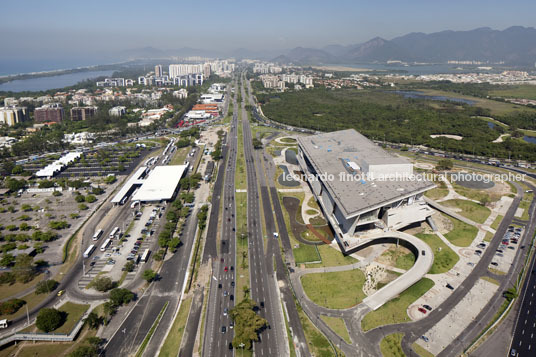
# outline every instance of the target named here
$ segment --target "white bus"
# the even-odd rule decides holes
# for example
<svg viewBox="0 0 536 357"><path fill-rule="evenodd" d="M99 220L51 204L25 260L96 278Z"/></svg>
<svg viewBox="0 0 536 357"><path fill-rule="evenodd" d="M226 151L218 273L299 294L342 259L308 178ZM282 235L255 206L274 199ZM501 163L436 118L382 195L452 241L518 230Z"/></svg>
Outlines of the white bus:
<svg viewBox="0 0 536 357"><path fill-rule="evenodd" d="M89 246L86 250L83 255L84 258L89 258L89 257L93 252L95 249L95 244L94 246L93 244Z"/></svg>
<svg viewBox="0 0 536 357"><path fill-rule="evenodd" d="M102 235L104 230L100 229L96 231L92 239L93 241L97 241Z"/></svg>
<svg viewBox="0 0 536 357"><path fill-rule="evenodd" d="M100 249L102 252L106 251L106 250L109 245L111 241L111 239L107 239L102 245L100 248Z"/></svg>
<svg viewBox="0 0 536 357"><path fill-rule="evenodd" d="M141 262L147 262L148 257L150 253L150 250L148 249L146 249L143 253L141 257Z"/></svg>
<svg viewBox="0 0 536 357"><path fill-rule="evenodd" d="M115 227L111 232L109 236L111 240L112 239L116 236L116 234L120 233L119 232L119 227Z"/></svg>

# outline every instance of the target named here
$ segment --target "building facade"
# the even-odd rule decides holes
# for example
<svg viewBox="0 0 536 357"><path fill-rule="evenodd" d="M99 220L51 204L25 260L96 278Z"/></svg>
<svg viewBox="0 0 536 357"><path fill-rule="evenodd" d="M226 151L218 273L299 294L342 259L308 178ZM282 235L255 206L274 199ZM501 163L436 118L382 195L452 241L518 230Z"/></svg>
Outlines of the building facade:
<svg viewBox="0 0 536 357"><path fill-rule="evenodd" d="M13 126L18 123L20 123L29 120L27 109L26 107L17 107L14 106L10 107L0 107L0 124L9 126Z"/></svg>
<svg viewBox="0 0 536 357"><path fill-rule="evenodd" d="M40 123L53 122L59 123L63 121L64 114L64 110L60 103L54 103L52 104L47 104L35 109L34 114L34 119L36 123Z"/></svg>
<svg viewBox="0 0 536 357"><path fill-rule="evenodd" d="M70 116L72 121L78 121L85 120L95 115L97 111L97 107L93 107L87 106L89 107L75 107L71 108L70 112Z"/></svg>

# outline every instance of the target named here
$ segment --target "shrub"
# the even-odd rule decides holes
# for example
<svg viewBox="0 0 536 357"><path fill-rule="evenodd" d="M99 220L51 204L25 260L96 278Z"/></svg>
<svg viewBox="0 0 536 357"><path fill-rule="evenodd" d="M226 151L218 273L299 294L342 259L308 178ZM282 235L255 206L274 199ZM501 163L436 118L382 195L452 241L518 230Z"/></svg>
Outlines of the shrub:
<svg viewBox="0 0 536 357"><path fill-rule="evenodd" d="M110 301L115 304L115 305L120 306L124 304L127 304L134 299L134 293L127 289L121 288L115 288L110 291Z"/></svg>
<svg viewBox="0 0 536 357"><path fill-rule="evenodd" d="M42 294L49 293L55 290L59 284L57 281L53 280L45 280L40 282L39 282L36 287L35 293L38 294Z"/></svg>
<svg viewBox="0 0 536 357"><path fill-rule="evenodd" d="M85 198L85 202L90 203L92 203L96 201L98 199L94 196L96 195L87 195Z"/></svg>
<svg viewBox="0 0 536 357"><path fill-rule="evenodd" d="M13 314L19 310L26 302L24 300L18 299L12 299L5 301L0 304L0 315L9 315Z"/></svg>
<svg viewBox="0 0 536 357"><path fill-rule="evenodd" d="M150 282L156 279L157 274L152 269L148 269L143 272L143 279L144 279L148 282Z"/></svg>
<svg viewBox="0 0 536 357"><path fill-rule="evenodd" d="M16 282L16 278L14 274L10 272L2 272L4 273L0 273L0 285L7 284L9 284L10 285L15 283Z"/></svg>
<svg viewBox="0 0 536 357"><path fill-rule="evenodd" d="M39 311L36 320L36 326L41 330L47 333L56 329L62 325L65 322L66 314L56 309L52 308L44 308Z"/></svg>
<svg viewBox="0 0 536 357"><path fill-rule="evenodd" d="M105 292L113 288L114 288L115 283L108 277L104 276L105 277L99 277L94 280L91 285L97 290L103 292Z"/></svg>

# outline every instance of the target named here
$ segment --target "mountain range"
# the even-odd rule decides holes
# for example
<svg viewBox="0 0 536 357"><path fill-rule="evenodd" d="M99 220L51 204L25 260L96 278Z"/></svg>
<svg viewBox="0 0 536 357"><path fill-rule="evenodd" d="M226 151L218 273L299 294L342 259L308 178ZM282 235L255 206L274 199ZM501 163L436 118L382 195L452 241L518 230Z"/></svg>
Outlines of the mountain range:
<svg viewBox="0 0 536 357"><path fill-rule="evenodd" d="M297 47L275 58L274 61L285 63L308 64L323 64L377 62L396 60L407 62L443 63L449 60L468 61L478 61L494 63L501 62L512 65L533 65L536 60L536 29L529 27L514 26L501 31L485 27L467 31L445 31L427 34L423 33L412 33L389 40L377 37L363 43L345 46L339 45L329 45L319 49Z"/></svg>
<svg viewBox="0 0 536 357"><path fill-rule="evenodd" d="M243 48L225 51L206 50L186 47L178 49L163 50L151 47L147 47L122 51L120 55L123 59L146 58L160 58L197 56L206 57L224 57L249 58L269 60L285 64L291 63L301 65L324 64L347 64L394 61L436 63L444 63L450 60L467 61L477 61L493 63L502 62L507 65L533 66L536 61L536 29L532 27L513 26L501 31L485 27L467 31L454 31L450 30L427 34L423 33L411 33L388 40L378 37L365 42L351 45L343 45L333 44L318 48L297 47L292 49L284 50L267 49L254 51L249 49Z"/></svg>

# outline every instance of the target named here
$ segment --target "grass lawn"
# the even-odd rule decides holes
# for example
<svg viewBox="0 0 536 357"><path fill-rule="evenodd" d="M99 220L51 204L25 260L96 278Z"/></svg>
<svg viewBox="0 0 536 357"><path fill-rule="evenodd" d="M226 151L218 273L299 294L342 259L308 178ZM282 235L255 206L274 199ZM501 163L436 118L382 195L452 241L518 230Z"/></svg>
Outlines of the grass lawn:
<svg viewBox="0 0 536 357"><path fill-rule="evenodd" d="M523 209L523 213L521 217L519 217L523 220L528 220L529 216L528 212L530 207L530 204L533 199L534 193L524 193L523 199L522 200L519 205L520 206L518 207Z"/></svg>
<svg viewBox="0 0 536 357"><path fill-rule="evenodd" d="M182 302L178 313L160 351L160 356L164 357L171 356L177 356L179 352L186 323L190 309L192 301L191 296Z"/></svg>
<svg viewBox="0 0 536 357"><path fill-rule="evenodd" d="M478 233L478 229L475 227L453 218L448 217L451 221L453 225L453 229L451 231L444 235L452 244L462 247L466 247L470 245Z"/></svg>
<svg viewBox="0 0 536 357"><path fill-rule="evenodd" d="M280 138L279 141L283 143L291 144L295 144L297 143L296 139L288 137L282 137L284 138Z"/></svg>
<svg viewBox="0 0 536 357"><path fill-rule="evenodd" d="M494 235L490 232L486 232L486 234L484 238L484 241L489 242L491 242L492 238L493 240Z"/></svg>
<svg viewBox="0 0 536 357"><path fill-rule="evenodd" d="M444 206L458 209L457 212L461 215L475 222L480 223L484 223L492 211L490 209L475 202L466 200L456 199L446 201L442 202Z"/></svg>
<svg viewBox="0 0 536 357"><path fill-rule="evenodd" d="M235 175L235 187L238 189L247 189L247 176L245 166L244 146L243 137L243 132L242 125L238 123L237 128L237 159Z"/></svg>
<svg viewBox="0 0 536 357"><path fill-rule="evenodd" d="M0 315L0 319L5 319L12 320L26 314L26 307L27 305L28 311L29 311L43 301L47 296L47 294L41 294L37 295L33 292L20 298L21 299L25 301L26 301L26 305L25 305L21 307L18 311L13 314L9 315Z"/></svg>
<svg viewBox="0 0 536 357"><path fill-rule="evenodd" d="M188 146L182 148L178 148L175 154L169 164L170 165L183 165L186 158L192 147Z"/></svg>
<svg viewBox="0 0 536 357"><path fill-rule="evenodd" d="M496 280L496 279L486 276L482 276L481 279L484 280L485 280L496 285L500 285L499 281Z"/></svg>
<svg viewBox="0 0 536 357"><path fill-rule="evenodd" d="M316 246L299 243L299 248L293 248L293 252L295 260L297 264L311 262L320 261L321 257L318 251Z"/></svg>
<svg viewBox="0 0 536 357"><path fill-rule="evenodd" d="M318 211L312 209L308 209L307 208L306 213L310 215L314 215L318 213Z"/></svg>
<svg viewBox="0 0 536 357"><path fill-rule="evenodd" d="M310 268L327 267L348 265L353 264L358 262L358 260L350 256L345 256L338 250L328 245L321 245L317 246L321 259L321 263L309 264L305 267Z"/></svg>
<svg viewBox="0 0 536 357"><path fill-rule="evenodd" d="M415 301L434 286L434 282L428 278L423 278L400 294L398 297L393 299L374 311L368 313L362 320L362 329L366 331L383 325L399 323L410 321L406 311L408 306Z"/></svg>
<svg viewBox="0 0 536 357"><path fill-rule="evenodd" d="M515 86L510 86L506 89L498 89L490 91L490 96L496 96L510 98L519 98L532 99L536 99L536 88L531 85L517 85Z"/></svg>
<svg viewBox="0 0 536 357"><path fill-rule="evenodd" d="M0 300L3 300L13 296L25 290L34 286L44 278L44 274L39 274L31 281L27 283L16 283L11 285L7 284L0 285L1 286L0 291Z"/></svg>
<svg viewBox="0 0 536 357"><path fill-rule="evenodd" d="M411 347L419 356L424 357L434 357L434 355L418 344L417 343L413 343Z"/></svg>
<svg viewBox="0 0 536 357"><path fill-rule="evenodd" d="M56 330L52 332L56 333L62 333L69 334L90 306L91 305L85 305L75 304L70 302L66 302L66 303L57 309L66 313L67 313L67 319L65 323Z"/></svg>
<svg viewBox="0 0 536 357"><path fill-rule="evenodd" d="M307 341L308 345L310 351L313 356L322 357L332 357L334 353L333 349L329 341L314 325L305 313L299 304L297 304L297 308L300 319L303 329L305 337Z"/></svg>
<svg viewBox="0 0 536 357"><path fill-rule="evenodd" d="M236 268L236 288L237 294L236 298L241 298L243 293L243 287L245 286L249 287L249 261L248 250L247 227L247 193L235 193L236 207Z"/></svg>
<svg viewBox="0 0 536 357"><path fill-rule="evenodd" d="M318 226L327 225L327 222L322 215L319 215L314 217L309 220L309 223L315 226Z"/></svg>
<svg viewBox="0 0 536 357"><path fill-rule="evenodd" d="M335 317L331 317L324 315L320 315L321 319L339 336L343 338L348 344L352 343L346 326L344 320L341 318Z"/></svg>
<svg viewBox="0 0 536 357"><path fill-rule="evenodd" d="M449 191L444 181L439 181L439 180L434 183L438 186L436 188L429 190L425 192L425 196L433 200L437 200L447 196L447 195Z"/></svg>
<svg viewBox="0 0 536 357"><path fill-rule="evenodd" d="M431 268L429 272L431 274L439 274L444 273L450 270L459 260L459 256L449 247L435 234L431 234L417 233L415 236L419 238L429 245L432 250L434 254L434 261Z"/></svg>
<svg viewBox="0 0 536 357"><path fill-rule="evenodd" d="M496 230L497 230L501 222L504 217L505 216L499 215L498 215L491 225L491 229L492 228Z"/></svg>
<svg viewBox="0 0 536 357"><path fill-rule="evenodd" d="M313 197L312 195L308 201L307 205L310 207L319 211L320 209L320 208L314 196Z"/></svg>
<svg viewBox="0 0 536 357"><path fill-rule="evenodd" d="M404 335L403 333L395 333L386 336L381 340L380 345L380 349L383 357L404 357L405 355L402 349L401 342Z"/></svg>
<svg viewBox="0 0 536 357"><path fill-rule="evenodd" d="M365 295L362 289L365 277L361 270L354 270L338 272L318 273L308 274L301 277L301 281L305 292L310 299L317 304L328 308L339 309L349 308L356 305L362 301Z"/></svg>
<svg viewBox="0 0 536 357"><path fill-rule="evenodd" d="M395 267L398 268L402 269L407 270L411 269L415 262L415 258L414 254L410 252L405 254L399 255L396 259Z"/></svg>
<svg viewBox="0 0 536 357"><path fill-rule="evenodd" d="M302 238L308 241L314 242L318 242L321 241L314 233L309 230L307 230L303 232L302 231L301 236Z"/></svg>
<svg viewBox="0 0 536 357"><path fill-rule="evenodd" d="M469 199L474 200L480 202L483 200L489 200L490 202L494 202L499 200L501 196L497 194L492 195L488 193L484 190L480 190L468 188L460 185L453 181L451 183L455 191L459 194Z"/></svg>

